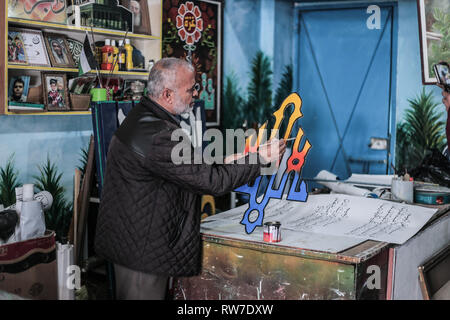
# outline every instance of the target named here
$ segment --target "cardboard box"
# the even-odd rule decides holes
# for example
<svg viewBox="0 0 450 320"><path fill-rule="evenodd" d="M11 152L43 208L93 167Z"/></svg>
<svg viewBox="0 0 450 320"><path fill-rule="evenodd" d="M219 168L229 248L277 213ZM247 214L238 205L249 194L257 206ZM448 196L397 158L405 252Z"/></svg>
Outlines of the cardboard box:
<svg viewBox="0 0 450 320"><path fill-rule="evenodd" d="M55 233L52 231L47 231L43 237L9 244L0 246L0 290L14 294L27 299L46 300L58 300L58 288L57 269L56 254Z"/></svg>

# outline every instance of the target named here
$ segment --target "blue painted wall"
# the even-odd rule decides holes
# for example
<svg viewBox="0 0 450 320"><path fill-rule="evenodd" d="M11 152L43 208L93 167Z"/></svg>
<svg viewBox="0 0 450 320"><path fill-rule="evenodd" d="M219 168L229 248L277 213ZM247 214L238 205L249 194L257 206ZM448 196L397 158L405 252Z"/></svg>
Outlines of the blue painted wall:
<svg viewBox="0 0 450 320"><path fill-rule="evenodd" d="M14 154L15 166L19 173L19 181L23 183L34 183L33 175L40 175L37 165L42 166L46 161L48 154L51 161L57 165L59 172L63 174L61 182L66 189L66 197L69 201L73 201L73 181L74 171L77 166L81 166L81 148L87 148L92 130L91 115L43 116L13 115L7 116L0 116L0 164L3 168L11 154Z"/></svg>
<svg viewBox="0 0 450 320"><path fill-rule="evenodd" d="M224 76L234 73L238 78L240 87L245 94L248 83L251 61L257 51L261 50L272 59L274 88L278 86L285 64L297 62L294 50L297 32L295 22L294 1L280 0L226 0L224 15ZM395 97L396 107L395 122L401 121L408 106L407 100L413 98L421 92L422 88L420 48L416 0L398 0L398 44L396 90ZM426 91L432 91L437 102L442 101L441 90L433 85L426 85ZM368 7L374 1L356 1L366 3ZM328 5L332 5L332 1L323 1ZM445 111L443 104L441 111ZM444 112L441 119L445 119ZM276 11L269 14L270 10Z"/></svg>
<svg viewBox="0 0 450 320"><path fill-rule="evenodd" d="M398 34L398 51L397 74L397 111L396 116L397 122L403 118L404 112L408 107L407 99L413 98L420 93L423 87L421 72L421 61L419 36L418 17L416 0L398 0L399 13ZM436 101L442 101L441 91L437 86L431 85L425 85L425 91L433 91ZM446 110L442 103L442 111Z"/></svg>

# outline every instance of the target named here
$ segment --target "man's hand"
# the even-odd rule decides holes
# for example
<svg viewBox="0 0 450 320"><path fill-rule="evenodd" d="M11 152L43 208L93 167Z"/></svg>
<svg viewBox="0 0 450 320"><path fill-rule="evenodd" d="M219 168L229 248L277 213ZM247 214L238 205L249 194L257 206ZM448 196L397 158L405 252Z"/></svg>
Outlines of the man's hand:
<svg viewBox="0 0 450 320"><path fill-rule="evenodd" d="M235 154L227 156L224 160L224 164L227 164L237 161L242 158L246 156L242 153L237 153L239 154Z"/></svg>
<svg viewBox="0 0 450 320"><path fill-rule="evenodd" d="M280 140L273 138L264 144L259 146L258 150L258 154L261 160L264 164L271 163L279 160L283 155L286 149L286 144L284 139ZM246 156L242 152L237 154L229 155L224 159L224 163L227 164L237 161Z"/></svg>
<svg viewBox="0 0 450 320"><path fill-rule="evenodd" d="M268 141L264 144L259 146L258 150L258 154L260 158L263 163L271 163L277 161L281 159L286 149L286 143L284 139L279 140L275 138L272 138L272 139Z"/></svg>

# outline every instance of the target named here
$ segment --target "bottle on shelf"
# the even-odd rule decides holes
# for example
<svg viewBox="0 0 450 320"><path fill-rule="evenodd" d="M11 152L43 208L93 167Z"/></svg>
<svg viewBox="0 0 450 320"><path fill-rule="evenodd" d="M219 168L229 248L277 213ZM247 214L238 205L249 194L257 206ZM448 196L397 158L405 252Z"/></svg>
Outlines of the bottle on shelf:
<svg viewBox="0 0 450 320"><path fill-rule="evenodd" d="M118 59L119 71L127 71L126 62L126 50L124 46L124 42L123 40L119 40L119 52Z"/></svg>
<svg viewBox="0 0 450 320"><path fill-rule="evenodd" d="M133 69L134 68L133 61L133 48L130 43L130 39L125 39L126 60L126 69L129 71Z"/></svg>
<svg viewBox="0 0 450 320"><path fill-rule="evenodd" d="M111 45L113 48L113 67L114 71L119 71L119 65L118 61L119 55L119 50L117 46L116 45L116 41L114 40L113 39Z"/></svg>
<svg viewBox="0 0 450 320"><path fill-rule="evenodd" d="M113 66L113 57L114 51L112 46L111 45L111 40L109 39L105 39L105 44L102 49L102 62L101 69L104 70L112 70Z"/></svg>

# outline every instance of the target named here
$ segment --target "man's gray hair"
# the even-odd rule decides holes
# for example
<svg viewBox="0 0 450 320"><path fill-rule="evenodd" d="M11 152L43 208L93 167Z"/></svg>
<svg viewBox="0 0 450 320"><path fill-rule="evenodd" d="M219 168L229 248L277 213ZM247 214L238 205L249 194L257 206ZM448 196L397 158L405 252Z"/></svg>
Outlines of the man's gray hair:
<svg viewBox="0 0 450 320"><path fill-rule="evenodd" d="M147 87L148 95L153 98L159 98L163 92L164 88L168 88L173 90L176 85L176 80L177 72L180 67L184 67L193 72L194 68L191 63L187 62L186 60L175 58L164 58L155 63L155 64L151 70L149 75Z"/></svg>

